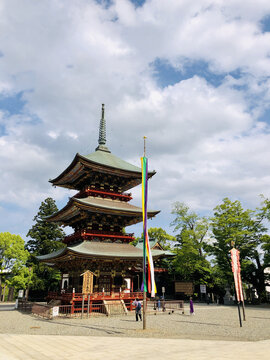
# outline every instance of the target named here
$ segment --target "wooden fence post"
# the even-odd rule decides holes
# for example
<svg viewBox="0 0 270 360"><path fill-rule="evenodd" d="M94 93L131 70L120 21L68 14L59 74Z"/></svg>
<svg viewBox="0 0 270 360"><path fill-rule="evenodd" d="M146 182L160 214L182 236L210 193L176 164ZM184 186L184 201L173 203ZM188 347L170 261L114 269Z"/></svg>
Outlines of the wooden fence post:
<svg viewBox="0 0 270 360"><path fill-rule="evenodd" d="M84 310L84 293L82 296L82 307L81 318L83 318Z"/></svg>
<svg viewBox="0 0 270 360"><path fill-rule="evenodd" d="M90 300L90 294L88 294L87 305L87 318L89 318L89 314Z"/></svg>

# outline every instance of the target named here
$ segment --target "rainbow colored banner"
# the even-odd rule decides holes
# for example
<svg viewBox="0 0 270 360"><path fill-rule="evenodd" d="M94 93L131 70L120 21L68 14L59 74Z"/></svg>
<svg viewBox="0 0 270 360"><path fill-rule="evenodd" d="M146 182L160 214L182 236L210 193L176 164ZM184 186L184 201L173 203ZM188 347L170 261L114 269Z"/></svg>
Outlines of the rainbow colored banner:
<svg viewBox="0 0 270 360"><path fill-rule="evenodd" d="M143 291L146 292L148 291L151 295L151 297L155 297L156 287L154 277L154 266L149 241L147 227L147 206L148 184L148 161L146 157L141 157L142 177L142 201L143 223ZM148 270L148 281L146 281L147 275L146 258L147 256Z"/></svg>

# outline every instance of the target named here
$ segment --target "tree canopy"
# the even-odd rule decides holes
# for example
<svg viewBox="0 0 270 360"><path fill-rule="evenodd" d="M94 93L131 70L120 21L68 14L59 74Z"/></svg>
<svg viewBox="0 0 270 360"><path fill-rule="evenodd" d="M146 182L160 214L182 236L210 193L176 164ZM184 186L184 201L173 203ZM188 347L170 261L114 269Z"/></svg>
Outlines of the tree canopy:
<svg viewBox="0 0 270 360"><path fill-rule="evenodd" d="M225 198L222 204L218 205L214 210L214 216L211 221L212 233L212 242L208 247L209 252L214 256L215 262L218 267L229 284L233 283L233 279L231 269L230 255L229 251L233 246L240 251L240 260L243 280L252 284L260 298L264 298L266 281L264 270L269 264L268 260L269 248L269 237L266 233L268 229L265 225L265 221L269 215L269 202L265 198L260 208L253 210L244 210L239 200L233 201Z"/></svg>
<svg viewBox="0 0 270 360"><path fill-rule="evenodd" d="M176 233L176 245L174 249L176 256L172 264L172 269L182 280L191 281L196 284L206 284L211 288L223 288L228 284L233 285L233 276L231 268L230 249L235 246L240 252L241 270L242 278L245 283L251 284L256 291L260 299L265 299L265 286L268 280L267 276L263 270L270 265L270 237L268 234L267 221L270 221L270 200L262 197L262 202L260 207L254 210L244 209L239 200L232 201L226 197L222 203L214 208L214 214L211 218L201 217L189 208L186 204L178 202L174 203L172 213L176 216L171 225Z"/></svg>
<svg viewBox="0 0 270 360"><path fill-rule="evenodd" d="M14 286L16 288L20 288L25 289L27 284L29 280L29 272L25 265L29 257L29 253L24 247L24 240L18 235L11 234L8 232L0 233L0 283L3 281L10 286Z"/></svg>
<svg viewBox="0 0 270 360"><path fill-rule="evenodd" d="M46 198L41 204L38 212L33 220L35 223L28 232L27 237L31 238L26 245L26 247L32 255L28 263L31 268L32 266L31 287L31 296L41 297L45 295L48 290L58 290L58 285L61 278L60 271L38 261L34 256L48 254L65 246L62 242L65 234L62 228L57 224L46 221L46 217L47 217L58 211L55 201L51 198Z"/></svg>
<svg viewBox="0 0 270 360"><path fill-rule="evenodd" d="M170 242L174 242L175 241L175 237L167 233L164 229L160 228L149 228L148 233L149 239L151 239L155 240L161 245L163 249L170 249Z"/></svg>
<svg viewBox="0 0 270 360"><path fill-rule="evenodd" d="M18 235L11 234L8 232L0 233L0 272L12 272L16 271L21 268L25 264L27 260L29 255L28 251L25 250L24 245L24 240Z"/></svg>
<svg viewBox="0 0 270 360"><path fill-rule="evenodd" d="M209 220L205 217L201 217L190 209L185 203L175 202L173 206L172 214L174 214L175 218L171 224L174 228L174 232L176 232L176 244L173 251L176 253L172 266L172 270L182 281L192 281L195 285L206 284L210 287L213 287L212 282L211 267L210 263L206 258L206 253L203 251L207 241L207 236L209 228Z"/></svg>
<svg viewBox="0 0 270 360"><path fill-rule="evenodd" d="M58 209L53 199L49 197L44 200L40 205L39 210L37 214L33 220L35 223L28 232L27 237L31 238L27 243L26 248L29 252L35 255L44 255L50 253L63 247L62 241L65 235L63 229L57 224L46 221L46 217L47 217L58 211Z"/></svg>

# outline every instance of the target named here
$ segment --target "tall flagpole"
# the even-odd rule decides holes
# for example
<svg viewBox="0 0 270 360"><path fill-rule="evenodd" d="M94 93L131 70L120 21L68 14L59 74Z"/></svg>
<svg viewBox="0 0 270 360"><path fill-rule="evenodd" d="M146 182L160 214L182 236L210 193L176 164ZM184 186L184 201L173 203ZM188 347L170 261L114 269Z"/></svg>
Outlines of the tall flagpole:
<svg viewBox="0 0 270 360"><path fill-rule="evenodd" d="M147 329L146 328L146 243L145 232L144 230L143 247L143 330ZM146 136L143 137L144 141L144 159L146 156ZM141 200L144 202L145 199ZM147 212L145 216L147 217ZM144 184L141 185L144 186ZM147 177L147 174L146 175Z"/></svg>

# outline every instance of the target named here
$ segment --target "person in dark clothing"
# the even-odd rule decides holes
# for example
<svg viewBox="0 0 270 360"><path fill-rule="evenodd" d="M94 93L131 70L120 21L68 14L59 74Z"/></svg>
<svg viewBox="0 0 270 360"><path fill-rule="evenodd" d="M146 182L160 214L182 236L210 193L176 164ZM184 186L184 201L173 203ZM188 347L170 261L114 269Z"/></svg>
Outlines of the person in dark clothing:
<svg viewBox="0 0 270 360"><path fill-rule="evenodd" d="M138 298L133 302L133 304L135 307L136 321L140 320L139 319L139 317L141 322L142 320L141 310L142 306L141 303Z"/></svg>
<svg viewBox="0 0 270 360"><path fill-rule="evenodd" d="M158 311L160 311L161 305L160 299L158 299L157 304Z"/></svg>
<svg viewBox="0 0 270 360"><path fill-rule="evenodd" d="M190 297L190 315L195 315L193 301L192 302L192 297Z"/></svg>

